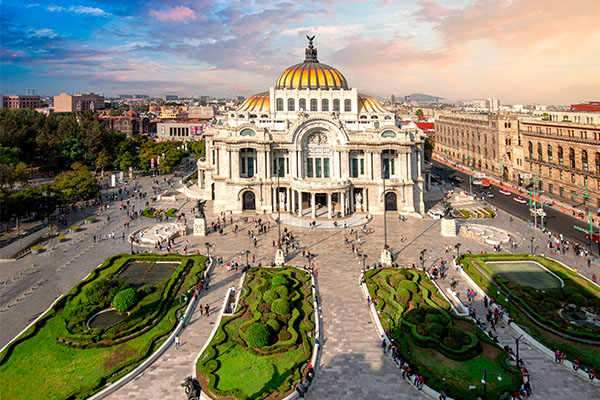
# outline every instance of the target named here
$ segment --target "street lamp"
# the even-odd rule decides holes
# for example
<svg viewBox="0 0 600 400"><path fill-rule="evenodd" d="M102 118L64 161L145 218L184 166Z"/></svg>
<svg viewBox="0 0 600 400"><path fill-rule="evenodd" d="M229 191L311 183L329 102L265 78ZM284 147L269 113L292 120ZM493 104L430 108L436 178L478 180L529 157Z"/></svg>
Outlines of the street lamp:
<svg viewBox="0 0 600 400"><path fill-rule="evenodd" d="M244 254L245 254L246 258L246 267L249 267L249 261L248 259L250 252L249 250L246 250L241 253Z"/></svg>
<svg viewBox="0 0 600 400"><path fill-rule="evenodd" d="M278 226L278 238L277 243L278 243L276 252L275 257L275 264L282 267L285 262L285 256L281 246L281 224L280 203L279 199L280 193L280 167L278 163L277 168L277 193L276 200L278 215L278 220L277 218Z"/></svg>
<svg viewBox="0 0 600 400"><path fill-rule="evenodd" d="M421 269L424 270L425 254L427 250L425 249L423 249L420 253Z"/></svg>
<svg viewBox="0 0 600 400"><path fill-rule="evenodd" d="M519 367L519 342L523 335L521 335L515 339L516 347L516 366Z"/></svg>
<svg viewBox="0 0 600 400"><path fill-rule="evenodd" d="M484 400L487 400L487 373L492 374L497 376L498 380L498 381L502 381L502 379L501 375L492 371L488 371L484 366L484 368L480 368L480 370L483 370L483 377L481 381L483 385L484 390L483 397Z"/></svg>
<svg viewBox="0 0 600 400"><path fill-rule="evenodd" d="M531 255L534 255L534 245L533 245L535 238L532 236L530 240L531 242Z"/></svg>
<svg viewBox="0 0 600 400"><path fill-rule="evenodd" d="M383 200L384 210L383 214L384 220L384 245L383 249L381 253L380 261L384 266L388 266L392 264L392 258L391 253L388 246L387 239L387 227L386 212L387 208L386 199L386 192L385 183L386 175L388 172L388 166L384 164L383 167Z"/></svg>
<svg viewBox="0 0 600 400"><path fill-rule="evenodd" d="M388 317L388 322L386 332L388 335L391 333L392 327L394 321L392 316L391 313L385 310L379 310L377 312L380 316L381 312L384 312Z"/></svg>

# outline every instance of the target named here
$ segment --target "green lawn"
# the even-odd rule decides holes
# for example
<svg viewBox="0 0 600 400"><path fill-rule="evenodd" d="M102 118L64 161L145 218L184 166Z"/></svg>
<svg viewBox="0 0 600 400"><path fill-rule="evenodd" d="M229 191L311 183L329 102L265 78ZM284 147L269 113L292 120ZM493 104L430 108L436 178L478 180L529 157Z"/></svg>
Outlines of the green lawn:
<svg viewBox="0 0 600 400"><path fill-rule="evenodd" d="M371 296L379 313L381 323L398 345L400 352L409 362L414 370L425 377L427 385L439 391L444 389L450 397L464 399L473 399L482 394L483 386L479 383L483 375L483 368L501 375L502 381L494 381L488 377L488 398L497 398L504 392L516 389L520 383L519 371L504 362L508 356L505 351L489 340L474 323L453 313L449 304L423 272L409 269L386 268L371 270L365 274L365 280ZM473 385L477 386L476 390L469 389Z"/></svg>
<svg viewBox="0 0 600 400"><path fill-rule="evenodd" d="M302 370L306 368L312 354L314 329L310 277L306 272L292 268L255 268L247 273L237 310L233 316L224 316L214 337L197 364L198 377L212 396L242 399L264 399L274 395L278 398L293 389L294 382L300 379ZM262 341L259 345L252 341L251 328L256 325L266 327ZM284 302L286 307L280 307Z"/></svg>
<svg viewBox="0 0 600 400"><path fill-rule="evenodd" d="M156 325L144 332L141 325L137 330L139 334L129 340L117 341L111 345L108 340L105 347L100 347L98 343L88 341L89 332L78 334L66 331L64 308L74 301L78 302L87 287L110 273L119 269L131 256L120 256L109 259L85 281L79 284L60 301L37 323L21 336L0 355L0 399L20 399L35 398L42 392L45 399L81 399L86 398L103 387L108 382L113 382L131 370L160 346L177 323L175 315L180 303L172 301L179 293L184 291L189 286L177 285L164 312ZM184 284L191 283L192 276L198 277L204 269L204 257L189 257L195 262L184 277ZM68 337L72 345L57 342L57 337ZM102 330L93 330L99 332L107 332L113 327ZM82 342L74 342L79 338Z"/></svg>
<svg viewBox="0 0 600 400"><path fill-rule="evenodd" d="M576 325L562 318L559 311L567 304L572 304L598 314L600 310L600 289L577 273L547 258L538 256L503 254L482 254L480 255L462 255L459 260L465 271L490 297L494 297L498 303L507 307L506 294L510 293L511 301L511 314L517 323L543 344L552 350L559 349L564 352L569 360L577 359L584 364L600 371L600 328L596 327ZM539 263L562 279L565 287L551 287L544 290L537 289L533 286L523 286L516 283L520 280L506 279L496 269L495 262L522 261ZM528 279L540 279L550 274L544 270L544 275L539 274Z"/></svg>

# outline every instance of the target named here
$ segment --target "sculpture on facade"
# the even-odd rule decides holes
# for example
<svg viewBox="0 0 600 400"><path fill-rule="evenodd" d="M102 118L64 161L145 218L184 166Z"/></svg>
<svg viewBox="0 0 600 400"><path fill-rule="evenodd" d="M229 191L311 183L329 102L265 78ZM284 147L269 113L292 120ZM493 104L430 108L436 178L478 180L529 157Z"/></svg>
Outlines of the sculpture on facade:
<svg viewBox="0 0 600 400"><path fill-rule="evenodd" d="M195 378L188 376L181 385L181 386L185 388L185 392L187 395L188 400L199 400L202 390L199 381Z"/></svg>
<svg viewBox="0 0 600 400"><path fill-rule="evenodd" d="M357 193L355 197L355 209L357 210L361 210L362 212L362 195L361 193Z"/></svg>

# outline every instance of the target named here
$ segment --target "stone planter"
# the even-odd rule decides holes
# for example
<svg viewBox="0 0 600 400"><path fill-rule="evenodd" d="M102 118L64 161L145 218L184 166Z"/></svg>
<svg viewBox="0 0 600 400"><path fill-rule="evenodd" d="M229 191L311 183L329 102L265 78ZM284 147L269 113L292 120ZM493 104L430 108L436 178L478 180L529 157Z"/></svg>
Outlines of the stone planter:
<svg viewBox="0 0 600 400"><path fill-rule="evenodd" d="M72 226L68 228L70 229L69 230L72 232L76 232L80 230L80 226Z"/></svg>

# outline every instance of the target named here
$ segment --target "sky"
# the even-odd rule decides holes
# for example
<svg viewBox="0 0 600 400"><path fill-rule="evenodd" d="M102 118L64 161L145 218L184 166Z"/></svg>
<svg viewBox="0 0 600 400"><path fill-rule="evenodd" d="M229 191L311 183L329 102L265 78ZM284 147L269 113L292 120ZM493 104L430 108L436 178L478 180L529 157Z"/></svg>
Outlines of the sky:
<svg viewBox="0 0 600 400"><path fill-rule="evenodd" d="M504 104L564 104L600 98L600 0L302 0L298 1L260 0L225 1L219 0L171 1L155 0L35 1L5 0L0 3L0 53L1 93L6 94L23 94L32 89L38 94L53 95L63 92L93 92L114 95L118 94L244 96L263 91L274 85L279 74L289 66L303 61L307 34L314 35L319 61L335 67L342 72L351 86L369 94L384 97L423 93L453 100L496 97Z"/></svg>

